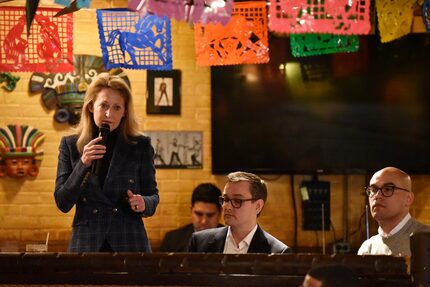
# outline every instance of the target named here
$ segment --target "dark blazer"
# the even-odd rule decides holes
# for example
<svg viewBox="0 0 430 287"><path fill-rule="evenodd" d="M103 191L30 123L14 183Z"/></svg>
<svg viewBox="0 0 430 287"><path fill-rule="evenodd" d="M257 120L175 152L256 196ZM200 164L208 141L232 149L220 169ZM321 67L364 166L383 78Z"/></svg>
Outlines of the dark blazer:
<svg viewBox="0 0 430 287"><path fill-rule="evenodd" d="M154 152L148 137L142 136L134 138L132 144L118 137L103 187L99 183L98 176L90 173L90 168L86 168L81 161L81 156L76 147L77 135L62 137L59 149L59 156L54 197L58 208L63 212L67 213L75 206L76 208L72 226L72 234L68 249L69 252L97 252L106 240L115 252L130 252L134 251L151 252L151 249L142 218L153 215L159 202L159 198L153 161ZM131 190L136 194L142 195L147 209L142 213L136 213L131 209L127 200L127 189Z"/></svg>
<svg viewBox="0 0 430 287"><path fill-rule="evenodd" d="M209 229L197 232L194 233L191 238L188 250L190 252L223 253L226 237L227 237L228 227L220 227L222 228ZM248 253L288 253L292 251L289 247L265 231L259 226L258 226L249 246Z"/></svg>
<svg viewBox="0 0 430 287"><path fill-rule="evenodd" d="M177 229L167 232L161 244L159 251L162 252L187 252L188 244L191 237L194 231L194 227L193 224L189 224Z"/></svg>
<svg viewBox="0 0 430 287"><path fill-rule="evenodd" d="M174 230L167 232L161 244L159 252L188 252L188 247L189 241L191 237L194 232L194 228L193 224L189 224ZM223 225L219 223L218 227L222 227Z"/></svg>

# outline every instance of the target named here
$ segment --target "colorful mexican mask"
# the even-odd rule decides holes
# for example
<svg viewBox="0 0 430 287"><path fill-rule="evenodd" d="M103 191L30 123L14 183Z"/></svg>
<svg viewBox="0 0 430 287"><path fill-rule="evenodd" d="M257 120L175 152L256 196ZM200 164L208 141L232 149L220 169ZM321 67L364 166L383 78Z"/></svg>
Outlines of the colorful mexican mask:
<svg viewBox="0 0 430 287"><path fill-rule="evenodd" d="M97 75L106 71L101 57L89 55L74 55L74 63L75 71L72 73L59 73L55 74L37 73L33 73L30 79L30 91L34 93L38 92L42 92L42 99L45 106L50 110L56 110L54 118L58 123L68 123L74 126L79 122L85 95L88 86ZM128 77L122 69L113 69L108 72L122 77L129 83Z"/></svg>
<svg viewBox="0 0 430 287"><path fill-rule="evenodd" d="M8 125L9 126L0 129L0 177L7 175L14 178L22 178L26 176L34 177L38 176L40 164L43 156L43 151L38 150L45 138L44 134L35 128L25 125Z"/></svg>

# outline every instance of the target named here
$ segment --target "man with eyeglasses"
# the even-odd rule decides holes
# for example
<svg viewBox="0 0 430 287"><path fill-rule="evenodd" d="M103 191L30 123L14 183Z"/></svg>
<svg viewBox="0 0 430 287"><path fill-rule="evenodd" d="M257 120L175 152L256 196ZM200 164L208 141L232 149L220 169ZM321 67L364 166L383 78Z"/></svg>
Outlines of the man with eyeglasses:
<svg viewBox="0 0 430 287"><path fill-rule="evenodd" d="M228 174L228 180L224 188L223 194L220 198L220 203L222 204L224 220L227 226L219 228L206 230L194 233L191 238L188 251L193 252L228 253L233 254L256 253L283 253L292 251L289 247L262 229L257 223L257 218L260 214L263 208L267 198L267 188L265 182L256 175L240 171Z"/></svg>
<svg viewBox="0 0 430 287"><path fill-rule="evenodd" d="M193 191L191 199L191 223L174 230L167 232L163 240L159 250L161 252L187 252L188 244L192 234L197 231L224 226L219 223L221 215L221 206L219 203L219 196L221 196L221 191L218 187L211 183L201 183Z"/></svg>
<svg viewBox="0 0 430 287"><path fill-rule="evenodd" d="M387 167L376 172L372 177L370 181L370 185L366 188L366 193L369 199L369 203L372 217L379 223L378 234L365 241L358 250L358 255L386 255L407 256L411 256L410 245L410 235L417 232L430 231L430 227L423 224L411 217L409 210L414 200L414 195L411 189L411 180L410 176L398 168L392 167Z"/></svg>

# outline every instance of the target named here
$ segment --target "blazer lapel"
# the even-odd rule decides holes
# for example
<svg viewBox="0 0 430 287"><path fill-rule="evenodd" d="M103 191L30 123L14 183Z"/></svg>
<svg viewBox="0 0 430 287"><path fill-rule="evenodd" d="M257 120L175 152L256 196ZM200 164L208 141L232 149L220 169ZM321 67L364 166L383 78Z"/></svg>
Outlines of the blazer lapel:
<svg viewBox="0 0 430 287"><path fill-rule="evenodd" d="M111 202L109 198L103 191L100 185L98 176L90 176L90 178L89 178L92 191L91 191L93 198L94 196L94 201L101 202L102 202L108 205L111 205Z"/></svg>
<svg viewBox="0 0 430 287"><path fill-rule="evenodd" d="M133 149L131 145L126 142L120 135L117 140L108 171L105 181L104 187L109 186L109 182L115 179L121 172L123 173L126 168L130 165L129 160L129 153L131 153Z"/></svg>
<svg viewBox="0 0 430 287"><path fill-rule="evenodd" d="M220 228L219 230L208 243L207 250L207 252L217 253L221 253L223 252L226 238L228 229L228 227L222 227L224 228Z"/></svg>
<svg viewBox="0 0 430 287"><path fill-rule="evenodd" d="M250 245L248 249L248 253L270 253L270 247L264 234L264 231L259 227L261 226L257 226L257 229L251 241Z"/></svg>

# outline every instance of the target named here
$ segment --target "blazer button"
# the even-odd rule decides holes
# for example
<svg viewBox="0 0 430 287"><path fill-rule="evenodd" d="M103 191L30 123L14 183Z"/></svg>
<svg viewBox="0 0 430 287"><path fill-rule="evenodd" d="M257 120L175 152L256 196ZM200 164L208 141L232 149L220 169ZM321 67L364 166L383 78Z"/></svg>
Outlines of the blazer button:
<svg viewBox="0 0 430 287"><path fill-rule="evenodd" d="M113 210L113 213L115 213L119 210L117 208L113 208L112 212Z"/></svg>
<svg viewBox="0 0 430 287"><path fill-rule="evenodd" d="M96 208L95 207L92 211L93 214L97 214L99 210Z"/></svg>
<svg viewBox="0 0 430 287"><path fill-rule="evenodd" d="M129 178L128 183L133 184L135 182L134 179L130 179Z"/></svg>
<svg viewBox="0 0 430 287"><path fill-rule="evenodd" d="M87 202L87 198L86 197L82 197L81 201L82 199L82 202L86 203Z"/></svg>

